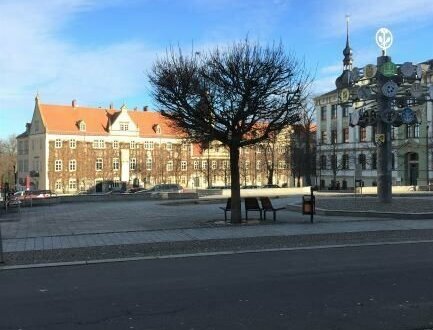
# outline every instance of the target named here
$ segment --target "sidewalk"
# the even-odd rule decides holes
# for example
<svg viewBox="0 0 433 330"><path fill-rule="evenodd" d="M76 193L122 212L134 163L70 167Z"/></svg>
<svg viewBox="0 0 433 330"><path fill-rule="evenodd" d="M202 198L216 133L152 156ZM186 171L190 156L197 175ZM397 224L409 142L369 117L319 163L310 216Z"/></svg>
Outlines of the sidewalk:
<svg viewBox="0 0 433 330"><path fill-rule="evenodd" d="M214 214L218 206L214 204L205 205L166 206L159 204L139 204L146 207L146 220L138 213L135 201L122 204L115 204L110 207L97 204L89 204L89 209L97 210L102 217L98 219L89 212L79 213L85 207L84 203L77 209L66 206L64 215L57 212L61 206L36 208L32 210L24 210L19 221L1 222L3 234L3 249L6 265L115 258L138 256L161 255L210 251L223 251L327 244L394 240L426 240L433 239L433 216L428 219L409 219L409 212L403 213L408 219L384 219L367 216L359 217L316 216L313 225L309 221L309 216L302 216L299 211L283 211L278 214L277 223L267 222L262 224L257 220L250 221L249 224L235 225L226 224L222 221L203 221L203 219L223 219L223 214ZM342 198L333 200L322 200L321 205L332 205L337 209L355 210L362 212L373 205L366 199L355 207ZM430 211L433 206L421 206L426 200L402 200L398 206L404 210L404 202L409 202L418 211ZM116 208L123 214L123 219L113 212ZM282 198L279 204L288 202ZM125 210L131 210L127 215Z"/></svg>

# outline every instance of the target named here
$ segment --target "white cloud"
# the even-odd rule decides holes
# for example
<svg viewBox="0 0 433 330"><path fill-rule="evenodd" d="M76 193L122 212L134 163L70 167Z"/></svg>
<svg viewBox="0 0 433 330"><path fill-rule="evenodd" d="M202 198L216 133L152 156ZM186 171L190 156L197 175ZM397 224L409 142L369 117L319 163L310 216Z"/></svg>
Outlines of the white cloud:
<svg viewBox="0 0 433 330"><path fill-rule="evenodd" d="M84 50L71 43L65 42L58 37L60 31L69 20L82 11L97 10L101 3L93 0L47 0L33 1L7 0L0 3L0 41L2 48L0 55L0 71L2 75L0 82L0 131L12 129L16 132L21 130L26 120L30 120L33 107L33 97L38 89L40 93L42 102L63 103L77 97L81 104L97 104L143 93L147 80L145 72L150 66L157 52L140 43L132 40L116 44L111 44L88 50ZM104 1L104 6L116 4L117 0ZM16 111L10 109L21 109Z"/></svg>

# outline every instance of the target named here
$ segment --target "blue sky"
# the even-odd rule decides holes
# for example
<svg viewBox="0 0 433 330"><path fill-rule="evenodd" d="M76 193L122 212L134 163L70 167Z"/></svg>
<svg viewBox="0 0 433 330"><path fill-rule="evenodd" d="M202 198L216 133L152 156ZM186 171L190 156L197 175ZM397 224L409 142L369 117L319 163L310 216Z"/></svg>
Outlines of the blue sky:
<svg viewBox="0 0 433 330"><path fill-rule="evenodd" d="M394 43L389 52L395 62L413 61L418 62L433 58L433 3L429 0L252 0L0 0L0 129L0 138L21 133L32 115L35 95L38 90L42 103L68 104L76 98L79 105L107 107L111 101L118 108L124 101L130 108L154 105L149 92L147 73L156 57L161 56L170 45L179 46L186 50L204 50L238 41L248 35L251 40L265 44L281 40L287 50L306 62L306 66L317 79L312 90L317 94L332 89L336 78L342 69L342 51L345 41L345 15L350 14L351 45L354 51L354 65L359 66L375 62L380 52L374 41L375 31L384 25L393 31Z"/></svg>

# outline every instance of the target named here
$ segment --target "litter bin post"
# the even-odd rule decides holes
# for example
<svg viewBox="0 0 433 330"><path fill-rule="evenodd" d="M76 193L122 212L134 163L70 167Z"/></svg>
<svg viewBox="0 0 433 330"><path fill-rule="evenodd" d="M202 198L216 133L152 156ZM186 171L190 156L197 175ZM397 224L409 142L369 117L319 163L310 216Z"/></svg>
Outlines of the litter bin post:
<svg viewBox="0 0 433 330"><path fill-rule="evenodd" d="M312 223L314 222L315 206L315 197L313 193L318 188L316 187L310 187L310 195L303 195L302 200L302 214L306 215L310 214L310 222Z"/></svg>

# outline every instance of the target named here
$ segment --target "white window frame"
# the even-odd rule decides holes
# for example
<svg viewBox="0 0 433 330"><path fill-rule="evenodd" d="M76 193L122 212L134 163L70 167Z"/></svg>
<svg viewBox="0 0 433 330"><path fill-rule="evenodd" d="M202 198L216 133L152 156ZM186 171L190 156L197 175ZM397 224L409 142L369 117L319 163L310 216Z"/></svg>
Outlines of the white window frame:
<svg viewBox="0 0 433 330"><path fill-rule="evenodd" d="M54 164L55 170L55 172L61 172L63 168L62 160L55 160Z"/></svg>
<svg viewBox="0 0 433 330"><path fill-rule="evenodd" d="M121 131L128 131L129 129L129 122L120 122L119 125Z"/></svg>
<svg viewBox="0 0 433 330"><path fill-rule="evenodd" d="M102 171L103 169L103 159L101 158L97 158L95 162L95 170L98 171ZM98 166L100 163L100 168L98 168Z"/></svg>
<svg viewBox="0 0 433 330"><path fill-rule="evenodd" d="M173 161L169 160L171 161L168 161L166 165L167 171L173 171Z"/></svg>
<svg viewBox="0 0 433 330"><path fill-rule="evenodd" d="M152 170L153 162L151 158L147 158L146 161L146 170L150 170L148 171Z"/></svg>
<svg viewBox="0 0 433 330"><path fill-rule="evenodd" d="M130 170L136 170L137 168L137 159L135 158L131 158L129 164L130 162Z"/></svg>
<svg viewBox="0 0 433 330"><path fill-rule="evenodd" d="M74 159L73 159L69 161L69 165L68 167L70 172L75 172L77 167L77 161Z"/></svg>
<svg viewBox="0 0 433 330"><path fill-rule="evenodd" d="M194 165L194 170L198 170L199 168L199 161L195 160L193 164L194 164L193 167Z"/></svg>
<svg viewBox="0 0 433 330"><path fill-rule="evenodd" d="M69 148L72 149L76 149L76 140L74 139L70 139L69 142Z"/></svg>
<svg viewBox="0 0 433 330"><path fill-rule="evenodd" d="M77 190L77 180L75 179L69 179L68 184L68 190Z"/></svg>
<svg viewBox="0 0 433 330"><path fill-rule="evenodd" d="M136 141L130 141L130 149L136 149Z"/></svg>
<svg viewBox="0 0 433 330"><path fill-rule="evenodd" d="M61 190L63 189L63 185L61 180L57 180L55 183L55 190Z"/></svg>
<svg viewBox="0 0 433 330"><path fill-rule="evenodd" d="M55 139L55 148L57 149L62 148L62 140L60 139Z"/></svg>
<svg viewBox="0 0 433 330"><path fill-rule="evenodd" d="M112 145L113 149L118 149L119 147L119 141L115 140Z"/></svg>
<svg viewBox="0 0 433 330"><path fill-rule="evenodd" d="M182 171L186 171L187 169L187 161L181 161L181 169Z"/></svg>
<svg viewBox="0 0 433 330"><path fill-rule="evenodd" d="M113 162L112 164L113 170L119 170L120 166L119 158L113 158Z"/></svg>

